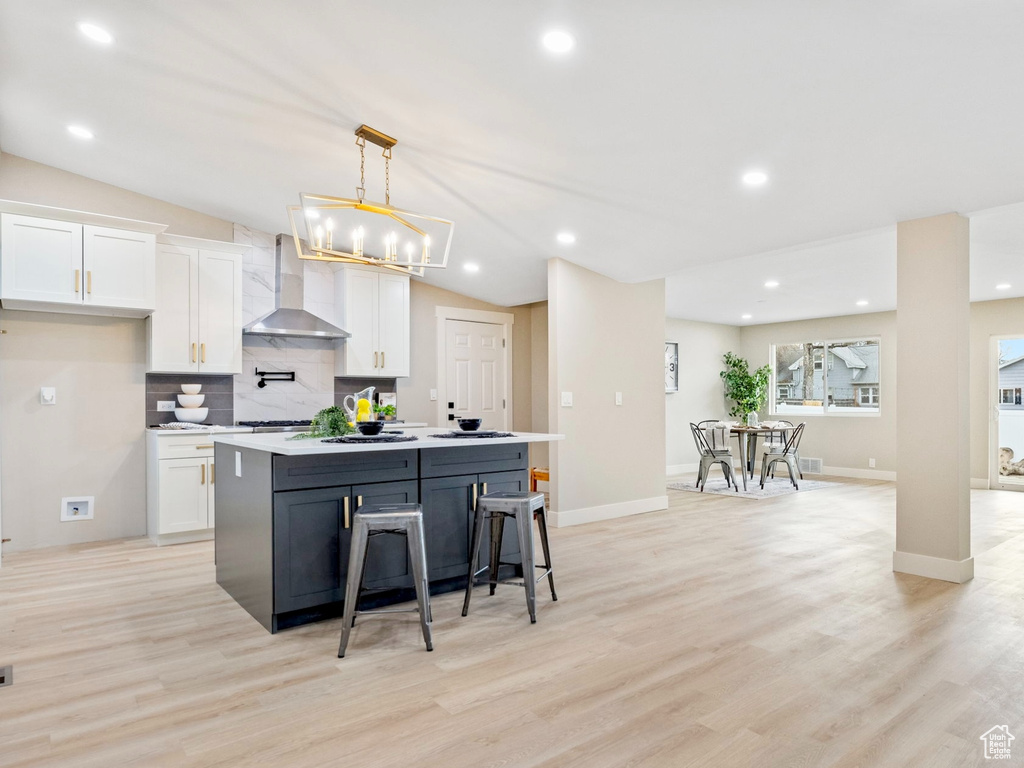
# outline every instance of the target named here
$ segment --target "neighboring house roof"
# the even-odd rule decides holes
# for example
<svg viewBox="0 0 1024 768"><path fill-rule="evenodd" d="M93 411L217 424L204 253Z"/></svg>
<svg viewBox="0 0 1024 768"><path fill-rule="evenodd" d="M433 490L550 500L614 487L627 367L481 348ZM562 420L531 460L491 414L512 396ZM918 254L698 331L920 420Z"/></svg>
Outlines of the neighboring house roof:
<svg viewBox="0 0 1024 768"><path fill-rule="evenodd" d="M852 370L851 381L857 384L878 384L879 380L878 365L878 344L853 347L834 346L829 350L832 355L842 361L847 368ZM803 354L787 367L788 371L794 372L802 368ZM781 384L793 379L793 373L786 374L780 370L777 380Z"/></svg>
<svg viewBox="0 0 1024 768"><path fill-rule="evenodd" d="M999 370L1001 371L1006 368L1010 366L1014 365L1024 360L1024 355L1011 359L1006 361L999 364Z"/></svg>

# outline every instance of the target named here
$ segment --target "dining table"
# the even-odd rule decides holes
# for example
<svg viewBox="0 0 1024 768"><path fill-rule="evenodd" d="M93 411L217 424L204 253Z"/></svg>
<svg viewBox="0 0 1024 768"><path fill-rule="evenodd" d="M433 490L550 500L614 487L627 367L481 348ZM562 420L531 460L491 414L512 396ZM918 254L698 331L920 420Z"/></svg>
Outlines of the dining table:
<svg viewBox="0 0 1024 768"><path fill-rule="evenodd" d="M737 438L739 449L740 465L744 491L747 491L747 474L752 480L754 471L754 460L756 456L757 440L760 435L769 435L778 433L782 435L783 440L787 440L790 433L794 427L790 426L781 426L776 423L770 423L757 426L750 426L738 424L729 426L730 434Z"/></svg>

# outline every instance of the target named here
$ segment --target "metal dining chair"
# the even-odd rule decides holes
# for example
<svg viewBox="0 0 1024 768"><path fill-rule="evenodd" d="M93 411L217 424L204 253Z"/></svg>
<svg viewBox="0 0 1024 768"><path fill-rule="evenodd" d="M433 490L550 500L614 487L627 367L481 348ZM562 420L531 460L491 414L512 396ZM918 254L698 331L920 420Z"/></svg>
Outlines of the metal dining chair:
<svg viewBox="0 0 1024 768"><path fill-rule="evenodd" d="M738 493L739 488L733 473L731 448L727 446L714 450L704 431L697 424L689 423L700 457L700 461L696 486L703 492L710 468L717 463L721 465L727 484L734 486Z"/></svg>
<svg viewBox="0 0 1024 768"><path fill-rule="evenodd" d="M711 450L718 451L729 450L730 428L717 425L722 424L721 420L711 419L698 422L696 426L703 432Z"/></svg>
<svg viewBox="0 0 1024 768"><path fill-rule="evenodd" d="M764 449L768 450L770 444L774 444L778 452L784 448L789 436L795 428L794 424L787 420L779 420L775 422L777 427L768 433L767 433L764 439ZM800 459L798 451L795 455L797 470L801 480L804 479L800 465ZM770 475L774 480L774 468Z"/></svg>
<svg viewBox="0 0 1024 768"><path fill-rule="evenodd" d="M774 467L780 461L785 463L789 472L790 479L795 489L800 490L797 481L797 476L801 477L798 462L798 449L806 423L801 423L795 428L782 449L776 449L765 450L762 456L761 465L760 488L764 488L765 479L770 472L774 473Z"/></svg>

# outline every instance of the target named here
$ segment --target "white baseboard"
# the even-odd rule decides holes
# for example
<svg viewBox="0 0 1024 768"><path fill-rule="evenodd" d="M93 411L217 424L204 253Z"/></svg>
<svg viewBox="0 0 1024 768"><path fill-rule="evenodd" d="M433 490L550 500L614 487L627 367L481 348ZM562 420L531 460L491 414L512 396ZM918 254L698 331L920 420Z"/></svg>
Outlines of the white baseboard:
<svg viewBox="0 0 1024 768"><path fill-rule="evenodd" d="M564 527L606 520L667 509L668 505L668 496L664 495L655 497L573 510L561 511L551 511L550 517L553 527Z"/></svg>
<svg viewBox="0 0 1024 768"><path fill-rule="evenodd" d="M896 471L887 471L881 470L822 466L822 474L860 479L869 479L896 482Z"/></svg>
<svg viewBox="0 0 1024 768"><path fill-rule="evenodd" d="M990 489L990 484L988 478L973 478L973 476L970 480L970 485L971 489Z"/></svg>
<svg viewBox="0 0 1024 768"><path fill-rule="evenodd" d="M959 561L906 552L893 551L893 571L956 583L963 583L970 580L974 577L974 557Z"/></svg>
<svg viewBox="0 0 1024 768"><path fill-rule="evenodd" d="M688 464L667 465L666 469L666 475L670 477L672 476L698 472L699 467L699 463L692 463Z"/></svg>

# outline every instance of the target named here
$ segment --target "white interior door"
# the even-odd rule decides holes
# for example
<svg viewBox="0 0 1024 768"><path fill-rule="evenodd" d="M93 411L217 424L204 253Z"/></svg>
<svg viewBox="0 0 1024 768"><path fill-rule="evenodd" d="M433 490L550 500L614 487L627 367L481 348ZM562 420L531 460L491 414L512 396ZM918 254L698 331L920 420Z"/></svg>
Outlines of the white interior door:
<svg viewBox="0 0 1024 768"><path fill-rule="evenodd" d="M481 429L507 430L506 349L503 324L447 319L445 345L446 372L443 390L448 413L458 417L477 417L483 420Z"/></svg>
<svg viewBox="0 0 1024 768"><path fill-rule="evenodd" d="M990 487L994 489L1024 491L1024 338L1000 338L993 340L993 364L990 379L994 384L990 423L992 455L990 462Z"/></svg>

